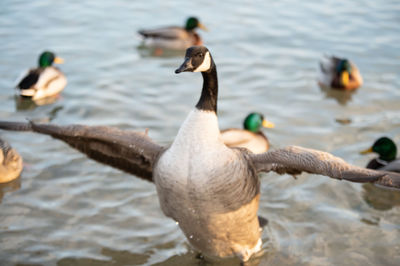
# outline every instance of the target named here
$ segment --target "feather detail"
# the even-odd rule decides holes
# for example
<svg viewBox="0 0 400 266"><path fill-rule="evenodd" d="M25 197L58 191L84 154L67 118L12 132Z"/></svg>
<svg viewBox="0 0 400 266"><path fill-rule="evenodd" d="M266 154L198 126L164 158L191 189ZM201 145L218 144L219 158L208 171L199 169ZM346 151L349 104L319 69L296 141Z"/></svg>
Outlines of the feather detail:
<svg viewBox="0 0 400 266"><path fill-rule="evenodd" d="M303 172L324 175L336 179L342 180L342 179L354 182L358 182L362 183L369 182L384 186L396 188L400 188L400 174L391 172L377 171L350 165L343 160L328 153L311 149L308 149L296 146L289 146L289 147L278 149L257 155L253 154L250 157L254 164L257 172L265 172L274 171L280 174L286 173L294 175Z"/></svg>
<svg viewBox="0 0 400 266"><path fill-rule="evenodd" d="M38 124L31 122L27 123L9 122L0 121L0 129L19 131L30 131L52 136L53 138L61 140L85 154L90 158L102 163L109 165L152 182L152 172L154 163L163 148L155 143L144 133L120 130L115 128L100 126L86 126L80 125L60 126L49 124Z"/></svg>

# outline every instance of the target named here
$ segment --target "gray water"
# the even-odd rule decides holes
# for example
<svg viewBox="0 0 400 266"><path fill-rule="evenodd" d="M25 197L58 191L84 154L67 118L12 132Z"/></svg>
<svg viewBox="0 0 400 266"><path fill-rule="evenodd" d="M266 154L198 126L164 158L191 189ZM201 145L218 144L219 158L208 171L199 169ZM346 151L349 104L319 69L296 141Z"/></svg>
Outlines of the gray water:
<svg viewBox="0 0 400 266"><path fill-rule="evenodd" d="M202 80L199 74L173 74L182 61L182 56L158 58L140 55L138 29L162 25L182 24L188 15L197 15L210 31L200 33L218 65L219 84L219 121L221 128L241 126L243 117L251 111L260 111L277 127L266 131L273 147L296 145L328 151L355 165L363 166L374 156L361 156L358 152L370 146L376 138L386 134L400 144L400 31L400 2L387 0L348 1L343 0L301 1L176 1L18 1L2 0L0 6L0 118L15 121L33 120L61 124L79 123L93 125L105 125L138 130L149 129L149 136L159 143L167 144L172 141L180 125L199 97ZM0 136L12 144L24 158L24 170L20 179L1 188L0 223L0 265L198 265L199 261L174 221L165 217L160 210L154 185L88 159L64 144L49 137L28 133L1 132ZM400 265L400 193L304 173L296 180L290 176L271 173L262 177L262 193L259 214L270 222L263 234L263 252L250 262L257 265ZM68 84L58 100L51 104L39 106L18 103L14 98L13 83L24 69L36 65L38 54L47 48L66 60L60 67L68 79ZM364 78L364 86L352 94L319 89L316 82L318 61L324 53L347 57L357 64ZM237 260L208 263L231 265Z"/></svg>

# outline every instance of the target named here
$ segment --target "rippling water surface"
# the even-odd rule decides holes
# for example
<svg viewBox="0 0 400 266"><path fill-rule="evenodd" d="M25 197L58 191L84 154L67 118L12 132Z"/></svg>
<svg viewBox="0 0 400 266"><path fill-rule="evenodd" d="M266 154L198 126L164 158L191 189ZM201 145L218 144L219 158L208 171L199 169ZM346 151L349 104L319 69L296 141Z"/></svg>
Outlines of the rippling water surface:
<svg viewBox="0 0 400 266"><path fill-rule="evenodd" d="M167 144L172 141L180 125L199 97L202 79L198 74L175 75L173 71L182 61L182 56L159 58L143 56L137 46L141 44L135 30L161 25L182 24L188 15L197 15L210 31L201 33L217 64L220 84L219 100L219 119L221 128L240 126L243 118L250 111L260 111L277 126L266 132L274 148L292 144L328 151L356 165L364 166L371 157L362 157L357 152L370 146L376 138L386 134L400 144L400 54L399 43L400 3L396 1L377 0L355 1L234 1L115 1L4 1L0 2L0 119L22 121L26 118L63 124L77 123L143 130L148 127L150 136L159 143ZM27 133L0 132L1 136L11 143L24 158L25 167L20 180L0 188L0 265L61 265L195 265L199 263L176 224L161 213L154 185L94 162L60 142L45 136ZM297 179L272 173L262 177L262 194L259 214L269 219L269 225L263 234L263 253L251 261L255 265L398 265L400 261L400 194L362 185L337 181L324 177L304 174ZM38 54L45 49L55 50L66 62L60 67L68 78L68 85L57 102L41 106L23 105L14 100L13 90L14 82L23 70L36 64ZM347 57L356 63L364 77L364 86L352 94L320 90L316 82L318 61L324 53ZM350 120L349 124L339 124L337 120ZM236 261L227 260L219 263L229 265Z"/></svg>

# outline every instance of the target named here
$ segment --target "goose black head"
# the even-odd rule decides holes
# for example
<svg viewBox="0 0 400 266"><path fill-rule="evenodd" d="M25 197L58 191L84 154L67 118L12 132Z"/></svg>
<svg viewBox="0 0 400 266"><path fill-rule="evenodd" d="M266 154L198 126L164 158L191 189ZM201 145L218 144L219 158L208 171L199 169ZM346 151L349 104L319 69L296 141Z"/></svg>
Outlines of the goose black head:
<svg viewBox="0 0 400 266"><path fill-rule="evenodd" d="M181 66L177 69L175 71L176 74L183 72L207 72L214 67L214 63L210 53L208 49L204 46L192 46L186 50L186 53L184 61Z"/></svg>

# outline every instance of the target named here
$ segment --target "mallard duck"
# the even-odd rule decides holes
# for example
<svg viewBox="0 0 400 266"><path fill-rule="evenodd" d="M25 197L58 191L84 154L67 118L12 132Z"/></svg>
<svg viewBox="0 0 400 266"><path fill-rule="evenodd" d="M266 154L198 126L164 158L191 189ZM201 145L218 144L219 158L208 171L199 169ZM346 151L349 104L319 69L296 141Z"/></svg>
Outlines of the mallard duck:
<svg viewBox="0 0 400 266"><path fill-rule="evenodd" d="M363 84L363 80L361 75L358 69L355 64L346 59L333 56L325 56L320 63L320 70L319 83L321 86L330 87L334 89L349 90L355 90Z"/></svg>
<svg viewBox="0 0 400 266"><path fill-rule="evenodd" d="M361 152L361 154L376 153L380 156L373 159L367 164L366 168L398 172L400 173L400 158L396 158L397 154L397 149L396 145L393 140L387 137L382 137L377 139L371 147Z"/></svg>
<svg viewBox="0 0 400 266"><path fill-rule="evenodd" d="M196 28L200 28L206 31L206 27L202 24L199 21L196 17L189 17L186 22L185 27L174 26L164 27L153 29L143 30L139 30L138 33L143 36L144 40L144 45L148 47L165 49L178 50L184 50L191 46L196 45L202 45L202 40L199 34L195 30Z"/></svg>
<svg viewBox="0 0 400 266"><path fill-rule="evenodd" d="M23 167L22 166L22 159L16 150L11 147L8 143L0 138L0 183L4 183L9 182L19 177Z"/></svg>
<svg viewBox="0 0 400 266"><path fill-rule="evenodd" d="M396 158L397 154L397 149L396 145L393 140L387 137L382 137L377 139L371 147L359 153L363 154L376 153L380 156L373 159L367 164L366 168L379 170L386 171L390 171L400 173L400 158ZM367 204L376 209L381 211L388 210L394 207L400 205L400 195L399 191L395 190L395 191L385 189L369 184L363 184L364 191L363 196Z"/></svg>
<svg viewBox="0 0 400 266"><path fill-rule="evenodd" d="M286 173L297 175L303 171L356 182L372 182L389 187L400 188L400 174L371 170L350 165L329 153L293 146L273 150L260 154L254 154L243 148L229 148L222 141L218 125L217 110L218 84L216 65L208 49L203 46L195 46L187 49L184 62L175 72L201 72L203 79L203 85L200 99L184 121L171 145L164 147L153 142L146 134L106 127L77 125L61 126L50 124L25 123L0 121L0 129L19 131L31 131L52 136L65 142L94 159L155 183L160 206L164 214L177 222L191 245L205 256L225 258L224 257L236 256L246 262L252 255L261 249L260 223L257 214L260 196L260 180L257 173L274 171L281 174Z"/></svg>
<svg viewBox="0 0 400 266"><path fill-rule="evenodd" d="M226 129L221 131L221 136L224 143L229 147L241 147L249 149L252 153L259 153L266 152L269 148L269 143L268 139L260 130L261 127L269 128L273 128L274 124L264 119L263 115L259 113L250 113L245 119L243 123L244 129L240 129L234 128Z"/></svg>
<svg viewBox="0 0 400 266"><path fill-rule="evenodd" d="M28 97L33 100L37 100L52 96L59 94L63 90L67 83L66 77L64 75L59 69L51 65L54 63L60 64L64 61L60 57L56 57L54 53L46 51L40 55L39 60L39 66L36 68L30 69L17 84L17 94L23 97Z"/></svg>

